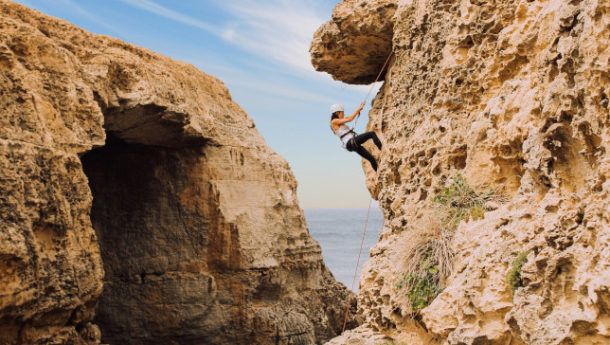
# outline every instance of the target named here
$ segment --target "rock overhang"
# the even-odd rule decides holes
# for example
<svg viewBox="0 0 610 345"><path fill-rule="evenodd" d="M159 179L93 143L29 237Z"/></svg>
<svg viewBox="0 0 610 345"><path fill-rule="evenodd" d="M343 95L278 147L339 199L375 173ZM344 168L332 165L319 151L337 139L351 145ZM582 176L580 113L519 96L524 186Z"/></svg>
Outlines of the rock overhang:
<svg viewBox="0 0 610 345"><path fill-rule="evenodd" d="M310 52L312 64L317 71L329 73L336 80L351 84L369 84L374 82L386 60L392 51L392 41L394 29L394 15L399 3L394 0L387 0L371 2L360 0L350 0L339 3L333 11L332 19L321 26L315 33L310 48Z"/></svg>

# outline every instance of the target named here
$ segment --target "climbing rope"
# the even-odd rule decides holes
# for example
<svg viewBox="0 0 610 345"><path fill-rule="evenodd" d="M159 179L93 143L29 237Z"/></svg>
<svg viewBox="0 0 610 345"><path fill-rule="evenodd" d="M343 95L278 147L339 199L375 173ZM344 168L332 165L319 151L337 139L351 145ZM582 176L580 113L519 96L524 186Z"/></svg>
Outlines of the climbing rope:
<svg viewBox="0 0 610 345"><path fill-rule="evenodd" d="M374 88L375 84L379 79L379 78L385 69L391 58L393 54L393 53L392 49L386 60L378 74L375 80L372 84L364 99L365 104L370 94ZM360 116L359 112L356 118L352 127L352 132L355 128L358 120Z"/></svg>
<svg viewBox="0 0 610 345"><path fill-rule="evenodd" d="M362 251L366 232L369 220L371 205L372 205L373 198L371 197L368 208L362 236L362 238L357 260L354 274L352 284L351 290L354 291L355 283ZM391 51L376 78L365 97L364 102L366 102L376 83L385 69L391 58L393 54L393 51ZM348 297L342 333L344 332L347 324L351 302L351 294L348 294ZM360 115L359 112L356 118L352 127L352 132L356 125Z"/></svg>
<svg viewBox="0 0 610 345"><path fill-rule="evenodd" d="M366 232L369 219L370 211L373 198L371 197L368 208L367 213L366 219L363 232L362 237L360 248L357 261L353 279L352 284L351 290L354 291L354 289L359 263L361 256L362 251ZM350 307L351 301L351 294L348 294L348 299L345 316L342 332L342 334L345 330L349 314Z"/></svg>

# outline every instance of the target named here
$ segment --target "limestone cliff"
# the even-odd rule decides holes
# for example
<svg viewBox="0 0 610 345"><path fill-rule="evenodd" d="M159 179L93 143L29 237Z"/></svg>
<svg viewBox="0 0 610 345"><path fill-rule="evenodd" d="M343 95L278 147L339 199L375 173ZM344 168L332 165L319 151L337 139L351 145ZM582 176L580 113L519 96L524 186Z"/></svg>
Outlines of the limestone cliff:
<svg viewBox="0 0 610 345"><path fill-rule="evenodd" d="M333 344L379 344L392 341L400 344L610 344L610 157L608 151L610 144L610 2L605 0L545 1L406 0L396 1L344 0L334 11L332 19L316 32L311 46L312 62L317 70L330 72L335 79L351 83L369 82L391 48L394 53L381 90L373 102L368 130L375 130L384 140L378 176L367 170L367 184L384 211L385 226L360 279L359 310L367 324L356 332L333 340ZM413 243L429 235L432 229L447 227L439 211L439 196L450 192L455 181L465 181L478 194L490 189L498 198L479 207L480 214L462 218L450 235L451 268L441 285L442 292L414 314L406 291L401 288L401 275L410 263Z"/></svg>
<svg viewBox="0 0 610 345"><path fill-rule="evenodd" d="M68 23L5 0L0 0L0 268L0 344L97 344L101 341L112 344L318 344L336 335L341 329L348 290L334 280L322 261L319 244L310 237L296 198L296 182L286 161L268 148L248 115L233 101L223 83L189 65L105 36L91 34Z"/></svg>

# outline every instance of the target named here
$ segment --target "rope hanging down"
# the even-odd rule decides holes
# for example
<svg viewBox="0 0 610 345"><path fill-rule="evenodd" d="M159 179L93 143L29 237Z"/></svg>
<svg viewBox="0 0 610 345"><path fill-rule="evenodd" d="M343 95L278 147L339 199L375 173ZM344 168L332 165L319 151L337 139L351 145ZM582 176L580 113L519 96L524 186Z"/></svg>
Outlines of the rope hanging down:
<svg viewBox="0 0 610 345"><path fill-rule="evenodd" d="M364 242L369 219L371 206L372 204L373 198L371 198L368 207L367 214L363 231L362 238L355 270L353 278L351 290L354 291L354 288L360 260ZM366 102L376 83L388 64L393 54L393 51L391 51L376 78L365 97L364 102ZM351 301L351 294L349 294L348 297L344 322L342 330L342 334L344 332L346 327L349 314L350 307ZM352 127L353 131L355 127L360 115L360 112L356 118Z"/></svg>
<svg viewBox="0 0 610 345"><path fill-rule="evenodd" d="M362 238L359 252L353 279L352 284L351 290L354 291L354 287L358 270L358 268L364 241L367 227L369 219L370 211L373 198L371 198L369 204L365 223ZM349 314L350 307L351 301L351 294L348 295L348 300L342 332L342 334L345 330Z"/></svg>
<svg viewBox="0 0 610 345"><path fill-rule="evenodd" d="M366 102L375 85L375 84L379 79L379 78L385 69L391 58L393 54L393 51L390 51L390 53L378 74L375 80L372 84L364 99L364 102ZM359 112L356 118L352 127L352 132L355 128L358 120L360 116Z"/></svg>

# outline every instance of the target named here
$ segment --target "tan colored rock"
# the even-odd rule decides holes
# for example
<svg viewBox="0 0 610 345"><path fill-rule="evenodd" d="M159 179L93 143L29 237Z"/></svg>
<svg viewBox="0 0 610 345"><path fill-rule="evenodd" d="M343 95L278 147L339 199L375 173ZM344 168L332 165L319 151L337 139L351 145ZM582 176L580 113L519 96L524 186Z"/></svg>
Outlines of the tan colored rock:
<svg viewBox="0 0 610 345"><path fill-rule="evenodd" d="M286 161L266 146L250 117L233 100L222 82L188 65L108 37L91 34L68 23L5 0L0 1L0 151L0 344L153 344L318 344L336 335L342 326L348 289L336 282L322 261L319 244L310 237L296 198L296 182ZM353 317L348 325L355 327L356 321Z"/></svg>
<svg viewBox="0 0 610 345"><path fill-rule="evenodd" d="M367 178L368 187L375 193L384 212L385 224L379 243L373 249L360 280L359 309L370 329L394 336L410 336L409 344L610 344L608 297L610 282L610 220L607 215L610 205L610 129L610 47L610 3L606 1L445 1L415 0L398 2L393 19L393 59L385 78L385 83L373 103L368 130L376 130L385 141L378 178ZM453 274L447 279L445 289L420 315L420 324L411 322L404 293L394 285L407 260L404 249L435 222L435 203L429 200L459 172L477 192L492 188L508 200L490 206L483 220L461 222L453 238ZM512 296L505 276L519 252L530 251L521 272L524 285ZM311 52L320 52L350 38L327 35L325 39L315 35ZM333 71L335 78L352 82L370 75L360 65L350 71ZM336 66L312 54L317 69L327 71ZM353 14L361 10L354 2L344 1L343 6L354 5ZM372 1L367 8L383 5L385 1ZM371 13L352 20L366 22ZM331 51L326 58L335 58Z"/></svg>
<svg viewBox="0 0 610 345"><path fill-rule="evenodd" d="M391 51L391 42L393 31L393 16L397 6L395 0L372 1L362 0L347 0L339 3L334 9L331 20L322 25L316 32L310 48L312 63L317 70L329 73L333 78L347 83L366 84L374 81Z"/></svg>
<svg viewBox="0 0 610 345"><path fill-rule="evenodd" d="M344 344L355 345L379 345L386 344L392 339L384 335L373 331L372 331L370 327L364 325L359 327L352 330L348 330L339 336L326 343L326 345L340 345Z"/></svg>

